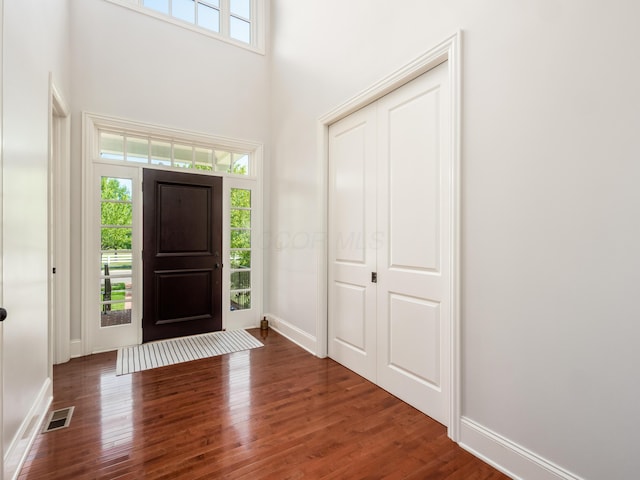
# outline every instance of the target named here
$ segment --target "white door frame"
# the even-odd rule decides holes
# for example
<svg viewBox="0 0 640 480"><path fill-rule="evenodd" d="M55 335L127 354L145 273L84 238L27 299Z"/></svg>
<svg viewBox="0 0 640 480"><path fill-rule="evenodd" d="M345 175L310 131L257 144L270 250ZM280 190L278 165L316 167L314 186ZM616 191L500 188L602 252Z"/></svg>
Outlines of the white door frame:
<svg viewBox="0 0 640 480"><path fill-rule="evenodd" d="M263 168L264 146L257 142L207 134L113 117L87 112L82 112L82 166L83 172L82 195L82 286L81 290L82 344L82 355L88 355L105 349L95 349L92 337L93 312L97 311L94 292L95 266L94 257L96 241L99 241L99 214L95 210L95 200L99 193L94 183L96 169L109 167L137 169L142 177L142 168L157 169L166 169L161 166L103 159L99 157L99 130L125 133L134 136L165 138L191 143L217 147L224 150L251 152L251 175L243 176L217 172L211 174L223 177L224 192L223 213L224 229L229 229L229 188L250 188L256 205L252 207L252 238L257 238L252 246L251 290L252 294L252 309L233 311L229 310L227 301L229 297L229 273L224 274L223 291L223 328L227 330L234 329L254 328L258 326L263 312L263 246L260 242L263 222ZM229 246L228 233L223 237L223 250L228 261ZM138 269L141 272L141 247L133 252L134 261L140 261ZM135 222L142 226L142 209ZM137 285L142 286L141 273ZM192 169L183 172L199 173ZM142 206L142 197L136 201ZM142 341L141 328L138 343ZM142 306L140 293L138 305ZM167 171L180 171L172 169Z"/></svg>
<svg viewBox="0 0 640 480"><path fill-rule="evenodd" d="M450 320L451 330L450 366L451 364L450 393L450 422L448 428L448 436L455 441L459 440L461 409L460 403L461 397L460 370L461 366L460 319L460 188L461 102L461 34L460 30L411 62L337 107L318 120L318 146L319 168L318 177L322 179L323 198L320 215L323 220L323 230L326 239L328 228L328 204L329 126L446 61L448 62L451 99L450 105L451 139L451 202L453 214L451 232L451 316ZM326 241L318 264L322 265L318 296L320 299L317 317L317 356L327 357L328 339L328 273L329 261Z"/></svg>
<svg viewBox="0 0 640 480"><path fill-rule="evenodd" d="M3 104L3 35L0 34L0 306L2 306L4 301L3 296L3 290L4 286L3 281L3 219L3 119L4 115ZM2 432L4 427L3 418L3 332L2 322L0 322L0 432ZM3 435L0 433L0 480L3 480L4 474L4 456ZM0 32L3 32L4 25L3 18L3 0L0 0Z"/></svg>
<svg viewBox="0 0 640 480"><path fill-rule="evenodd" d="M70 114L67 105L55 84L52 73L49 77L49 164L48 168L49 202L49 232L49 324L50 366L70 360L70 306L71 300L70 277ZM52 274L55 267L56 273Z"/></svg>

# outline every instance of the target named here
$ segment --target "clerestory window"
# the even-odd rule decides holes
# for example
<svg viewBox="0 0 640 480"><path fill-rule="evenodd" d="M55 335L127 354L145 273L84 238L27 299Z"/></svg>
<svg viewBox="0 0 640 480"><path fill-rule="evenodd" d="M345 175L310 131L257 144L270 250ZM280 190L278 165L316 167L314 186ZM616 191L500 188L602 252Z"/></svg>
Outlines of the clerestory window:
<svg viewBox="0 0 640 480"><path fill-rule="evenodd" d="M262 53L264 52L264 14L263 10L264 0L107 0L113 3L117 3L149 15L217 37Z"/></svg>

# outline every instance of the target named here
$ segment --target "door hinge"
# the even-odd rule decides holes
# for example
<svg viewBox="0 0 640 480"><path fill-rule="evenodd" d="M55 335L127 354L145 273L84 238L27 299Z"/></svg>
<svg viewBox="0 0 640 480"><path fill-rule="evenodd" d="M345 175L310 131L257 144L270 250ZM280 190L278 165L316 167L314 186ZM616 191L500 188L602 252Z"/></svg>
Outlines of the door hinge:
<svg viewBox="0 0 640 480"><path fill-rule="evenodd" d="M377 283L377 272L371 272L371 282L373 283Z"/></svg>

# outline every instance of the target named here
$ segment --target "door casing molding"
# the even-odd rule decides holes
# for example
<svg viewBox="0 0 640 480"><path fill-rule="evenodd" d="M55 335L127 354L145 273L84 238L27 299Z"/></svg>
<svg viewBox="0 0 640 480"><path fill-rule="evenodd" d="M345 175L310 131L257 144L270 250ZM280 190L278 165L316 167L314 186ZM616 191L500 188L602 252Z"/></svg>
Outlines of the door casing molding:
<svg viewBox="0 0 640 480"><path fill-rule="evenodd" d="M49 284L55 283L54 298L50 299L50 318L49 328L50 342L50 370L53 364L64 363L70 359L70 306L71 300L70 277L70 163L70 143L71 119L69 110L50 73L49 78L49 174L49 239L50 243L49 248L50 263L49 268ZM51 271L55 266L56 270L55 278ZM51 301L53 301L53 310L51 306Z"/></svg>
<svg viewBox="0 0 640 480"><path fill-rule="evenodd" d="M451 367L450 386L450 421L448 427L448 436L455 441L459 441L461 424L461 383L460 274L460 196L461 118L461 53L462 31L459 30L412 61L320 117L317 123L317 135L318 177L322 181L321 190L323 197L320 206L319 217L323 219L322 228L325 240L328 234L329 150L329 126L356 111L375 101L444 62L448 62L448 68L451 97L449 107L450 111L451 159L451 202L453 215L450 236L452 242L451 249L451 315L450 319L451 333L450 363ZM318 261L320 278L318 284L318 310L316 316L316 355L322 358L327 357L328 347L328 270L329 262L327 241L324 241L324 248L319 251Z"/></svg>

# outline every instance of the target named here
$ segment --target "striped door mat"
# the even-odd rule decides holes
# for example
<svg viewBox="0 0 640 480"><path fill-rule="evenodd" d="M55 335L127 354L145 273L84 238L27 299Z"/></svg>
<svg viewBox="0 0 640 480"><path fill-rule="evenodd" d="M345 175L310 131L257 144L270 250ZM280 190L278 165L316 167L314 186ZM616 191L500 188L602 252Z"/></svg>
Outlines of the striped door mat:
<svg viewBox="0 0 640 480"><path fill-rule="evenodd" d="M127 347L120 348L117 354L116 375L122 375L154 368L230 353L246 350L263 346L261 342L244 330L231 330L165 340Z"/></svg>

